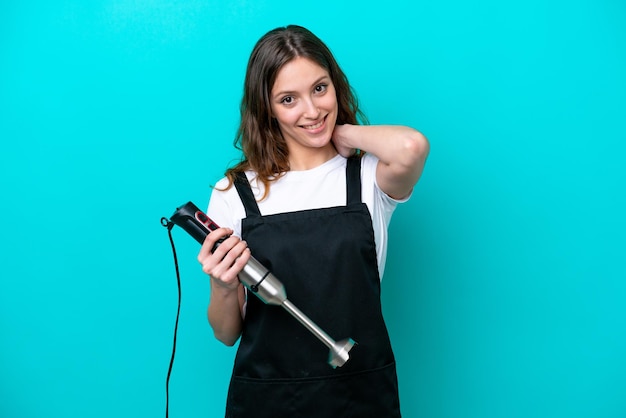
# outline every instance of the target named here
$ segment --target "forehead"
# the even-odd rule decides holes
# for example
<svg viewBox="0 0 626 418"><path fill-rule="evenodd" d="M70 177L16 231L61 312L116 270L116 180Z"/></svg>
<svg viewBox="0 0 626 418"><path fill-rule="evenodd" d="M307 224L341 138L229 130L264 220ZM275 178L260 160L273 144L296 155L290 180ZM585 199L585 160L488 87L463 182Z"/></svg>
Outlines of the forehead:
<svg viewBox="0 0 626 418"><path fill-rule="evenodd" d="M307 90L321 78L325 77L329 77L328 71L318 64L308 58L298 57L286 63L278 72L272 90L272 95L284 91L290 91Z"/></svg>

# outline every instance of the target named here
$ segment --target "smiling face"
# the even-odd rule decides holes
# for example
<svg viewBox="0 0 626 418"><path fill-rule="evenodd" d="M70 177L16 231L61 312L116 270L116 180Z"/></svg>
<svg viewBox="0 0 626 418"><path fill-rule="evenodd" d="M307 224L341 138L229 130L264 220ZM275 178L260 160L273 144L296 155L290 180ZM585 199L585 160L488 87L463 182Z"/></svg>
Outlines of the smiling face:
<svg viewBox="0 0 626 418"><path fill-rule="evenodd" d="M307 58L297 57L284 65L279 71L271 91L271 107L272 115L276 120L288 147L290 165L292 170L302 170L312 168L332 158L336 153L331 141L332 134L337 120L338 107L336 93L334 86L328 72L322 67Z"/></svg>

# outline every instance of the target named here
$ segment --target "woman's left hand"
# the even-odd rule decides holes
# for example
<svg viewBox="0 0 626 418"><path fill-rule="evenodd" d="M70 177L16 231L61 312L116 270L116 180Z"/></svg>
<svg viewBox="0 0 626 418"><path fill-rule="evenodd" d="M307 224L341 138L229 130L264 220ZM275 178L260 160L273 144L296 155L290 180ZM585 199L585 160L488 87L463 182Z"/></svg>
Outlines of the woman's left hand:
<svg viewBox="0 0 626 418"><path fill-rule="evenodd" d="M332 135L331 139L338 153L344 157L348 158L356 153L356 148L351 147L346 144L346 135L345 133L349 125L336 125Z"/></svg>

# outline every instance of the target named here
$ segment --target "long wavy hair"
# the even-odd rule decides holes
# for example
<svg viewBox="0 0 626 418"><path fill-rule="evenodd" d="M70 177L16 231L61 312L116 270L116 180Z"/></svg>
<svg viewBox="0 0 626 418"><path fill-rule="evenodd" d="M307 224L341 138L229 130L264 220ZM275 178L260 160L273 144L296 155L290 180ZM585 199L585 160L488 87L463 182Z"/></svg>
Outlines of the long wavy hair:
<svg viewBox="0 0 626 418"><path fill-rule="evenodd" d="M270 183L290 170L287 144L283 137L276 119L272 117L270 95L278 73L285 64L298 57L306 58L316 63L327 71L336 91L338 107L337 124L367 124L367 118L359 108L356 94L351 87L346 76L339 66L329 48L315 35L304 27L292 25L271 30L258 40L249 59L245 78L243 95L240 107L241 120L234 143L235 147L243 152L242 160L225 172L229 182L227 189L231 187L237 173L251 170L257 173L258 179L264 186L265 193L261 200L268 196Z"/></svg>

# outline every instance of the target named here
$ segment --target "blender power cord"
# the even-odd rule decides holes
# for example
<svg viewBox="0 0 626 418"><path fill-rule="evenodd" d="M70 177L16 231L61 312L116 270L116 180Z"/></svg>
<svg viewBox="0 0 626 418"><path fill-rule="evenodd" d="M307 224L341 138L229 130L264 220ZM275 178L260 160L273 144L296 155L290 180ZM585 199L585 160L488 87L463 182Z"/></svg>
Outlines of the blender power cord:
<svg viewBox="0 0 626 418"><path fill-rule="evenodd" d="M174 330L172 352L168 370L166 380L166 404L165 417L169 418L169 383L174 362L175 356L178 326L181 306L181 282L179 268L176 251L171 230L175 224L168 220L166 217L161 218L161 224L168 229L168 236L171 244L176 274L178 291L178 300L177 311Z"/></svg>

